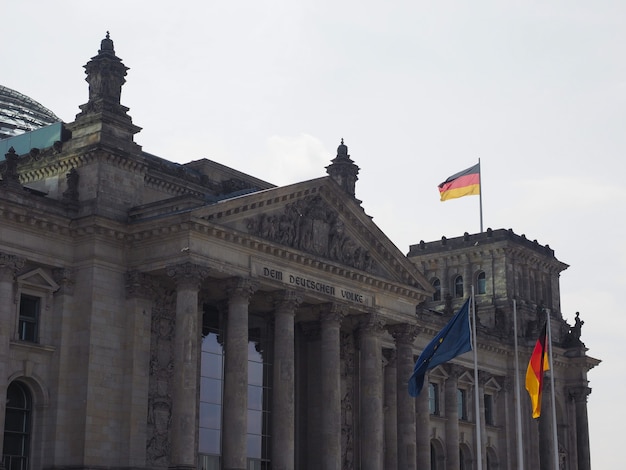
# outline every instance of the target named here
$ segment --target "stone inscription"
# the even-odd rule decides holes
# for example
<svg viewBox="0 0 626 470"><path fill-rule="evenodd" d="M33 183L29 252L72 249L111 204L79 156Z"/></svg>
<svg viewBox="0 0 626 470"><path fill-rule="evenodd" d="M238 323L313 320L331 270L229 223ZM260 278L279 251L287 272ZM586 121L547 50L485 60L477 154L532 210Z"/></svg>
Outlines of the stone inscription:
<svg viewBox="0 0 626 470"><path fill-rule="evenodd" d="M316 279L312 277L263 264L254 263L252 267L253 274L280 282L287 285L326 295L346 301L365 306L373 305L371 296L355 290L335 285Z"/></svg>

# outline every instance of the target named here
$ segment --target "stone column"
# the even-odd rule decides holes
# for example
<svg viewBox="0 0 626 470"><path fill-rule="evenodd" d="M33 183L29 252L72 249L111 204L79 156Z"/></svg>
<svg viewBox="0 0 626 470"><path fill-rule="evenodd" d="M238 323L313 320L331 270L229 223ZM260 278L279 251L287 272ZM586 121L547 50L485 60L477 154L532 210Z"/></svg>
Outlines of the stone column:
<svg viewBox="0 0 626 470"><path fill-rule="evenodd" d="M302 299L292 291L285 291L282 296L276 303L276 309L274 315L274 363L273 367L272 448L272 468L276 470L294 470L295 466L295 368L294 363L295 357L294 320L296 307L301 303Z"/></svg>
<svg viewBox="0 0 626 470"><path fill-rule="evenodd" d="M459 422L457 396L458 390L458 378L462 373L464 369L459 366L449 364L446 368L449 375L445 383L445 401L444 410L446 421L445 437L446 445L446 470L457 470L460 468L459 449Z"/></svg>
<svg viewBox="0 0 626 470"><path fill-rule="evenodd" d="M424 385L420 393L415 400L416 440L416 462L417 469L430 468L430 447L431 431L430 420L429 397L429 382L427 373L425 378Z"/></svg>
<svg viewBox="0 0 626 470"><path fill-rule="evenodd" d="M247 470L247 412L248 374L248 308L250 299L256 286L250 279L238 278L229 285L228 292L229 296L228 317L226 322L224 383L222 448L223 470Z"/></svg>
<svg viewBox="0 0 626 470"><path fill-rule="evenodd" d="M384 349L383 354L387 362L384 371L384 437L385 441L384 454L384 470L398 470L397 425L397 378L396 351L392 349Z"/></svg>
<svg viewBox="0 0 626 470"><path fill-rule="evenodd" d="M339 306L334 304L320 314L321 328L320 333L321 395L323 406L321 416L321 470L341 470L341 399L340 376L340 324L344 315Z"/></svg>
<svg viewBox="0 0 626 470"><path fill-rule="evenodd" d="M587 398L591 391L590 387L582 386L579 387L574 387L569 390L570 397L574 400L576 417L576 435L577 457L577 470L591 470L590 459L589 434L587 406Z"/></svg>
<svg viewBox="0 0 626 470"><path fill-rule="evenodd" d="M388 327L396 343L397 365L397 402L398 468L405 470L416 470L416 432L415 409L415 399L408 394L408 380L412 374L415 362L413 355L413 341L417 334L417 326L408 324L399 324Z"/></svg>
<svg viewBox="0 0 626 470"><path fill-rule="evenodd" d="M197 393L199 389L200 321L200 315L198 305L198 294L200 283L208 274L208 269L191 263L185 263L167 267L167 274L175 280L177 289L176 298L176 317L175 326L172 411L170 469L195 469L197 465L197 427L196 423L197 403Z"/></svg>
<svg viewBox="0 0 626 470"><path fill-rule="evenodd" d="M364 316L360 323L359 330L360 356L360 429L360 469L365 470L378 470L383 468L383 406L382 402L383 392L382 348L380 342L380 336L383 326L383 322L377 314L371 313Z"/></svg>
<svg viewBox="0 0 626 470"><path fill-rule="evenodd" d="M16 256L7 254L0 252L0 299L3 299L0 303L0 423L5 423L5 418L6 396L8 384L6 380L9 375L7 368L10 354L9 345L15 334L15 330L17 318L17 302L15 298L15 274L25 265L25 260ZM2 455L3 442L0 439L0 455Z"/></svg>

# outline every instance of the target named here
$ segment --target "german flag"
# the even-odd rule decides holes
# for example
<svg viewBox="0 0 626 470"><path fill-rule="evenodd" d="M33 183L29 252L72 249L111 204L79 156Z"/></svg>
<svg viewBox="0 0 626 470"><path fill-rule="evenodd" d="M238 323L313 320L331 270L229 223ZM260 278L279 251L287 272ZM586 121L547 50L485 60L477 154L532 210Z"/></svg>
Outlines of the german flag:
<svg viewBox="0 0 626 470"><path fill-rule="evenodd" d="M546 323L543 328L540 336L536 343L532 354L530 358L526 374L526 388L530 396L532 407L532 417L536 418L540 417L541 411L541 403L544 371L549 370L548 352L547 349L547 342Z"/></svg>
<svg viewBox="0 0 626 470"><path fill-rule="evenodd" d="M480 195L480 163L478 163L473 166L455 174L447 178L445 181L438 185L441 201L472 195Z"/></svg>

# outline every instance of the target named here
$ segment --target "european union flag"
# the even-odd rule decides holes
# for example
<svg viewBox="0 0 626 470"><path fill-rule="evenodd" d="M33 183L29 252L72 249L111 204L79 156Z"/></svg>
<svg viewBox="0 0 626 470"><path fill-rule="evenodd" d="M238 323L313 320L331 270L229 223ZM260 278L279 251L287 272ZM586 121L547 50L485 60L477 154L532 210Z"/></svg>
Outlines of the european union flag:
<svg viewBox="0 0 626 470"><path fill-rule="evenodd" d="M408 382L408 390L410 395L414 397L418 396L422 388L425 374L427 371L464 353L472 350L471 339L471 335L469 323L469 305L470 301L469 297L461 308L450 321L435 337L426 347L416 362L413 373Z"/></svg>

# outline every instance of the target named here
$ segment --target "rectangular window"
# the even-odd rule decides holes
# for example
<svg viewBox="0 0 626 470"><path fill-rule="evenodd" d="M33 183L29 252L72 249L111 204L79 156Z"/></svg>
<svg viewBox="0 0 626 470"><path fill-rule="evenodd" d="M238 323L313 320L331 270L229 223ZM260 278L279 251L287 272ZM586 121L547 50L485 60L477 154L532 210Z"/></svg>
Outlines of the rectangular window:
<svg viewBox="0 0 626 470"><path fill-rule="evenodd" d="M19 340L33 342L38 342L38 327L40 312L41 299L38 297L22 294L20 297L19 322L18 327L18 336Z"/></svg>
<svg viewBox="0 0 626 470"><path fill-rule="evenodd" d="M488 425L492 425L494 424L493 417L493 396L485 393L484 398L484 403L485 423Z"/></svg>
<svg viewBox="0 0 626 470"><path fill-rule="evenodd" d="M439 415L439 389L438 384L433 383L429 383L429 389L428 387L429 397L429 411L431 415Z"/></svg>
<svg viewBox="0 0 626 470"><path fill-rule="evenodd" d="M467 413L467 399L466 390L462 389L457 389L457 398L458 418L461 420L468 420Z"/></svg>

